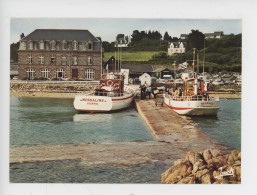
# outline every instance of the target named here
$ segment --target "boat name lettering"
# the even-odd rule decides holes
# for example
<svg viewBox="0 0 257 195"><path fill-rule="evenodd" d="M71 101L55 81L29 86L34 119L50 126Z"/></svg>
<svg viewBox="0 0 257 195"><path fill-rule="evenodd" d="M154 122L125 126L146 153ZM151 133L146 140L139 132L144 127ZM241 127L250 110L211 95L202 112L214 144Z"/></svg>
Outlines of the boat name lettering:
<svg viewBox="0 0 257 195"><path fill-rule="evenodd" d="M105 100L104 99L100 99L88 98L83 98L79 101L95 102L105 102Z"/></svg>
<svg viewBox="0 0 257 195"><path fill-rule="evenodd" d="M96 102L87 102L87 105L98 105L98 103Z"/></svg>

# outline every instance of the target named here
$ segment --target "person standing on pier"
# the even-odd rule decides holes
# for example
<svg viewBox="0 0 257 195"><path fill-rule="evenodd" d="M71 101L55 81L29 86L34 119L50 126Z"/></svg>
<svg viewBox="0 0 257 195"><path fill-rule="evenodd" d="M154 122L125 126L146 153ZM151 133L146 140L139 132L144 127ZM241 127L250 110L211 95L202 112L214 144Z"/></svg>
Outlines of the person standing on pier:
<svg viewBox="0 0 257 195"><path fill-rule="evenodd" d="M151 99L151 93L152 89L151 86L148 86L147 91L148 99Z"/></svg>

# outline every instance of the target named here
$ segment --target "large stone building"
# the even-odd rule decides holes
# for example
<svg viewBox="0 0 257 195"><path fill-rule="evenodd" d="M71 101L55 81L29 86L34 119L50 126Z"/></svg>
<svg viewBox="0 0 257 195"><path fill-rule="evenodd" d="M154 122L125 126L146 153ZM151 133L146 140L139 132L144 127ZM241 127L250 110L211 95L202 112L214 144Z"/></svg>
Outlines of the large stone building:
<svg viewBox="0 0 257 195"><path fill-rule="evenodd" d="M42 77L50 79L55 78L72 79L96 80L100 79L101 71L101 41L93 35L87 30L77 30L69 29L71 30L57 29L37 29L27 36L21 35L20 46L18 52L18 69L20 78L29 77L27 78Z"/></svg>

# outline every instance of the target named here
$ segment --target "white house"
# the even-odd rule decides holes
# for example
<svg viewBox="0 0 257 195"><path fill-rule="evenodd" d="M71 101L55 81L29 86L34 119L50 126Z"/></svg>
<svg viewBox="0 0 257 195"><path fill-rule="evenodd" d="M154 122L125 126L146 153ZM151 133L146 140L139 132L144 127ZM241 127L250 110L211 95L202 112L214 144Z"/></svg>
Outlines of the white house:
<svg viewBox="0 0 257 195"><path fill-rule="evenodd" d="M129 69L121 69L121 74L124 75L124 84L128 85L129 83Z"/></svg>
<svg viewBox="0 0 257 195"><path fill-rule="evenodd" d="M143 74L140 76L139 75L139 79L141 83L141 85L145 84L146 81L147 85L151 85L151 76L149 74L145 73Z"/></svg>
<svg viewBox="0 0 257 195"><path fill-rule="evenodd" d="M168 48L168 55L170 56L176 53L185 53L186 43L182 42L171 42Z"/></svg>

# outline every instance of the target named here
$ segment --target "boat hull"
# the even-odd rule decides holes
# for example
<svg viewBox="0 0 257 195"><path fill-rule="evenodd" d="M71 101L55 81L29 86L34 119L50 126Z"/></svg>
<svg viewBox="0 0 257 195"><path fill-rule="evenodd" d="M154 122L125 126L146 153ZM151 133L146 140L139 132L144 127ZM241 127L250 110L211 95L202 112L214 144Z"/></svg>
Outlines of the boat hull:
<svg viewBox="0 0 257 195"><path fill-rule="evenodd" d="M167 106L173 110L177 113L181 115L192 115L199 116L204 115L208 116L213 115L217 115L219 108L219 100L211 100L193 101L188 101L184 100L184 101L173 100L173 99L166 96L164 98L164 102L166 106Z"/></svg>
<svg viewBox="0 0 257 195"><path fill-rule="evenodd" d="M130 93L123 96L115 97L103 96L83 95L76 95L74 101L74 108L79 111L88 112L106 112L120 110L129 107L134 97L134 93Z"/></svg>

